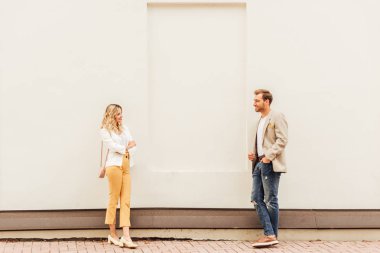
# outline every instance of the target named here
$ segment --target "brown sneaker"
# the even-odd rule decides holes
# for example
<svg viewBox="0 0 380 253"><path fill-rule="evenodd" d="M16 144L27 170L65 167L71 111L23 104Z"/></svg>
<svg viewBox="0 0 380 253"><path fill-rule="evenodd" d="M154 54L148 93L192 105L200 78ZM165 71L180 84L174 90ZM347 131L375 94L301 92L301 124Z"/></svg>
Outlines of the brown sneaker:
<svg viewBox="0 0 380 253"><path fill-rule="evenodd" d="M266 236L262 237L252 244L252 246L257 248L261 247L265 247L272 246L279 243L275 236Z"/></svg>

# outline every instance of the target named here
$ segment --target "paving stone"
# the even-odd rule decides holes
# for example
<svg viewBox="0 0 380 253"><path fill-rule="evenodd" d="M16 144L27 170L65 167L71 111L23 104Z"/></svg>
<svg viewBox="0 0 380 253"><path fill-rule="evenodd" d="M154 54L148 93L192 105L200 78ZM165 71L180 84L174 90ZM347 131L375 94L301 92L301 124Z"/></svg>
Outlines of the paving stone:
<svg viewBox="0 0 380 253"><path fill-rule="evenodd" d="M133 253L157 253L161 252L166 253L225 253L246 253L250 252L271 253L302 253L309 252L332 253L337 252L354 253L380 253L380 241L281 241L278 245L268 248L255 249L251 245L252 242L244 241L215 241L169 240L135 240L140 248L134 249L121 248L113 245L109 245L105 240L69 240L54 240L50 241L30 240L11 240L13 241L0 240L0 253L41 253L46 252L55 253L53 252L62 253L60 252L72 253L76 252L83 253L99 252L114 253L124 252Z"/></svg>

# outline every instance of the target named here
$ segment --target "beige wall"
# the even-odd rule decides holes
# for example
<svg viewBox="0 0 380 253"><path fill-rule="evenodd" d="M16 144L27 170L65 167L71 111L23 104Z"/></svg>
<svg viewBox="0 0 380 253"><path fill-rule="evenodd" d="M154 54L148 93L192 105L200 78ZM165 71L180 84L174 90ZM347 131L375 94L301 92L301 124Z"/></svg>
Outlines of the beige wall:
<svg viewBox="0 0 380 253"><path fill-rule="evenodd" d="M380 125L380 103L378 99L380 76L380 36L379 32L380 22L377 12L380 8L380 1L300 1L253 1L249 6L250 28L252 34L248 43L250 46L248 71L250 83L257 84L265 84L277 94L274 107L286 113L289 121L290 135L288 158L290 173L283 178L281 189L282 206L290 208L378 208L380 204L380 188L376 186L380 178L378 152L376 145L380 139L379 129Z"/></svg>
<svg viewBox="0 0 380 253"><path fill-rule="evenodd" d="M289 173L283 176L280 188L280 203L282 208L307 208L378 209L380 201L377 183L380 179L379 164L375 144L379 139L380 115L378 97L380 77L380 34L379 2L374 0L291 1L211 1L180 5L164 1L76 1L0 1L0 132L0 210L74 209L101 208L105 206L107 195L107 181L96 179L100 142L97 129L107 103L119 103L125 107L125 119L138 143L137 164L133 172L132 207L201 207L248 208L251 184L249 163L244 160L251 144L248 140L252 135L251 126L256 115L251 107L252 91L259 87L269 88L275 95L273 108L284 112L289 121L290 139L288 150ZM193 96L194 108L190 105ZM170 35L171 29L178 31Z"/></svg>

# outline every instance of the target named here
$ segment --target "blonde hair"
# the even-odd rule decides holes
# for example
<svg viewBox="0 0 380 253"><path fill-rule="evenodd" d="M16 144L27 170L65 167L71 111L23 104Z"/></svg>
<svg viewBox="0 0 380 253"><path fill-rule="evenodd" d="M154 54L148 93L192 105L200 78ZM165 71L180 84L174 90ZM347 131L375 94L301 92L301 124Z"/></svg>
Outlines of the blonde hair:
<svg viewBox="0 0 380 253"><path fill-rule="evenodd" d="M115 104L112 104L108 105L105 111L103 119L101 124L101 128L103 128L109 131L110 132L114 132L118 134L121 134L123 131L122 125L117 122L115 118L115 117L119 112L122 113L122 107L119 105Z"/></svg>

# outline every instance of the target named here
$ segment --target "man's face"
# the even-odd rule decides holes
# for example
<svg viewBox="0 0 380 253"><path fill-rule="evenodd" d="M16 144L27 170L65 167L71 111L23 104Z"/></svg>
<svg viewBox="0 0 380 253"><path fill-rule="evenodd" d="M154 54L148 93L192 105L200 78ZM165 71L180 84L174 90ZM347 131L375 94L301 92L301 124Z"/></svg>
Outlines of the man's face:
<svg viewBox="0 0 380 253"><path fill-rule="evenodd" d="M254 99L254 103L253 104L256 112L261 112L265 110L266 106L267 103L263 101L262 94L257 94L259 95L256 95Z"/></svg>

